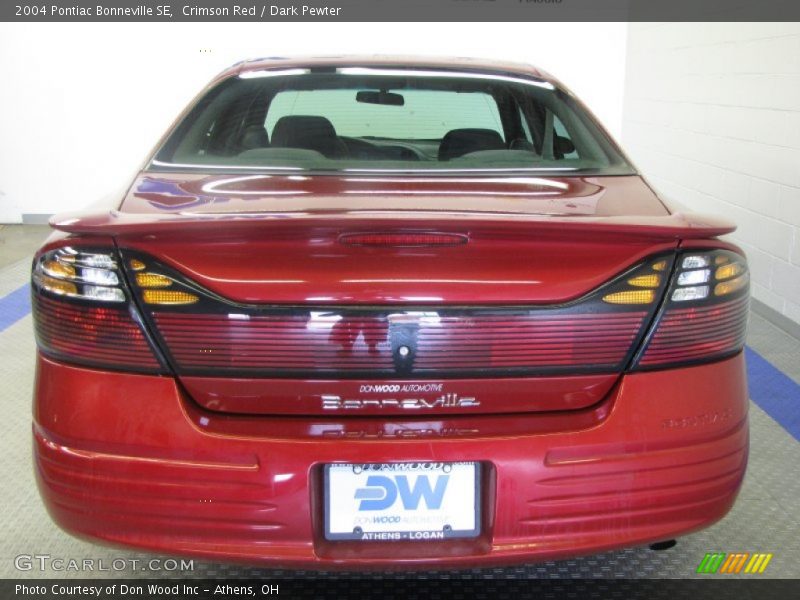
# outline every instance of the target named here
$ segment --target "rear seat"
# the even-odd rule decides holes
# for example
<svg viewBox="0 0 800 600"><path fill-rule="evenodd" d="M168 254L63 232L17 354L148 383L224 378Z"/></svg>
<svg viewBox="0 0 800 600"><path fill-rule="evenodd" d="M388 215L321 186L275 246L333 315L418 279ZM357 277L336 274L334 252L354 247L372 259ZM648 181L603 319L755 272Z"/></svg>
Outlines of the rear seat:
<svg viewBox="0 0 800 600"><path fill-rule="evenodd" d="M272 147L298 148L317 151L329 158L339 158L347 155L347 149L345 145L339 138L332 123L326 117L307 115L282 116L276 123L272 132Z"/></svg>

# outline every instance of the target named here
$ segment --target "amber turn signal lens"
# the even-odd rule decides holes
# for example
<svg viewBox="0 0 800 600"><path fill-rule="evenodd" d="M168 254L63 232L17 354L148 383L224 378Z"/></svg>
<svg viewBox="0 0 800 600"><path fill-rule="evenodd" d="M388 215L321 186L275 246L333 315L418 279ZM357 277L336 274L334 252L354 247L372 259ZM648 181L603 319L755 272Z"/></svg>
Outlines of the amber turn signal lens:
<svg viewBox="0 0 800 600"><path fill-rule="evenodd" d="M666 267L668 261L664 260L651 264L651 268L656 271L664 271Z"/></svg>
<svg viewBox="0 0 800 600"><path fill-rule="evenodd" d="M78 293L77 286L73 283L44 275L38 275L36 278L37 283L44 289L52 293L62 295L75 295Z"/></svg>
<svg viewBox="0 0 800 600"><path fill-rule="evenodd" d="M145 269L146 267L145 263L137 259L133 259L129 261L129 263L130 268L134 271L140 271Z"/></svg>
<svg viewBox="0 0 800 600"><path fill-rule="evenodd" d="M749 277L746 273L734 279L733 279L719 283L714 287L714 296L720 296L730 294L743 288L748 284Z"/></svg>
<svg viewBox="0 0 800 600"><path fill-rule="evenodd" d="M192 304L199 301L199 297L193 294L187 292L181 291L153 290L145 290L143 293L143 298L146 304L167 305L179 305Z"/></svg>
<svg viewBox="0 0 800 600"><path fill-rule="evenodd" d="M43 265L44 272L53 277L72 278L76 276L75 268L71 265L64 264L56 260L48 260Z"/></svg>
<svg viewBox="0 0 800 600"><path fill-rule="evenodd" d="M660 284L661 280L660 275L656 274L651 274L647 275L643 275L632 278L628 280L628 284L635 287L653 288L657 288Z"/></svg>
<svg viewBox="0 0 800 600"><path fill-rule="evenodd" d="M136 273L136 281L139 286L145 288L162 288L172 286L172 280L162 275L153 273Z"/></svg>
<svg viewBox="0 0 800 600"><path fill-rule="evenodd" d="M604 296L603 301L613 304L651 304L655 299L656 295L655 290L648 289L646 290L631 290L612 293Z"/></svg>
<svg viewBox="0 0 800 600"><path fill-rule="evenodd" d="M739 263L730 263L720 267L716 269L715 278L718 280L724 280L732 278L738 276L744 272L744 266Z"/></svg>

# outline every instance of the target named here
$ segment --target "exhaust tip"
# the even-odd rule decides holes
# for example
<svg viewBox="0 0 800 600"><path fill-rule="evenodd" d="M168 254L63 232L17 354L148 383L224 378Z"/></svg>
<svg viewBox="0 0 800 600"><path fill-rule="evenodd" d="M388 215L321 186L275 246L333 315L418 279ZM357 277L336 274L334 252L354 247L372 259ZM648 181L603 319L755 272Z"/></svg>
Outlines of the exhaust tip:
<svg viewBox="0 0 800 600"><path fill-rule="evenodd" d="M659 542L654 543L649 546L650 549L654 551L662 551L667 550L675 546L676 546L677 542L674 538L670 540L667 540Z"/></svg>

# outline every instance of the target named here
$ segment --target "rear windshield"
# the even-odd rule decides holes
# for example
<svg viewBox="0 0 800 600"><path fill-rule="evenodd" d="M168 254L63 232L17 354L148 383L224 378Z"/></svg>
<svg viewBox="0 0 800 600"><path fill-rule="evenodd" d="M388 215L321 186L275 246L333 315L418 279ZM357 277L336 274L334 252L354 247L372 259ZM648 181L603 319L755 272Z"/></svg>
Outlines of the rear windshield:
<svg viewBox="0 0 800 600"><path fill-rule="evenodd" d="M210 91L178 126L152 162L155 168L185 168L296 171L373 172L534 171L560 173L623 175L634 171L588 115L566 94L547 82L519 77L467 72L389 69L339 68L317 72L306 69L250 71L225 81Z"/></svg>

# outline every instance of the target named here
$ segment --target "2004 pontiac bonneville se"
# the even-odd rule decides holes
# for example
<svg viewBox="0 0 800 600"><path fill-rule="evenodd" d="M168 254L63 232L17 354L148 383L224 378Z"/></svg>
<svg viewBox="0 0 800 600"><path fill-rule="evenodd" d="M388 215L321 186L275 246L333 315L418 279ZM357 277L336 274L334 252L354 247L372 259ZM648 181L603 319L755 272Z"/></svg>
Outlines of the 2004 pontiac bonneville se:
<svg viewBox="0 0 800 600"><path fill-rule="evenodd" d="M741 250L718 237L734 229L722 220L670 211L583 106L551 76L529 67L464 60L357 58L244 61L221 74L181 116L112 208L54 217L54 233L33 259L33 300L38 356L34 417L36 467L41 494L55 522L76 535L162 552L304 567L484 565L553 558L670 539L714 523L730 510L743 478L748 452L747 399L742 351L748 306L748 268Z"/></svg>

